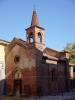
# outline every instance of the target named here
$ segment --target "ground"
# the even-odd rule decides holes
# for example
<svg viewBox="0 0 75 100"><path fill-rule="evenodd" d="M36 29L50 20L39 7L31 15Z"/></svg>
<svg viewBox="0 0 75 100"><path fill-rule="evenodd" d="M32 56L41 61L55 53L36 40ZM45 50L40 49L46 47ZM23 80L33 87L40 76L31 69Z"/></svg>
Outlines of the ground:
<svg viewBox="0 0 75 100"><path fill-rule="evenodd" d="M28 98L15 96L9 97L11 96L2 96L1 95L0 100L75 100L75 95L71 96L45 96L38 98L40 97L34 97Z"/></svg>

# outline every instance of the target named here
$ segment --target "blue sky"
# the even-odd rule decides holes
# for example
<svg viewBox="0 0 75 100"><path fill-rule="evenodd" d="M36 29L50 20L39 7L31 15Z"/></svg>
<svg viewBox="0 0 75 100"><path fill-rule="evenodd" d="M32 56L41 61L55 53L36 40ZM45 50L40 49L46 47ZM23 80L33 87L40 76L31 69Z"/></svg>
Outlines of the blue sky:
<svg viewBox="0 0 75 100"><path fill-rule="evenodd" d="M21 38L24 40L26 40L25 35L26 34L25 29L30 26L31 22L32 13L34 6L35 5L37 13L39 19L40 25L41 26L45 28L45 47L54 48L52 49L60 50L64 49L65 45L68 43L75 42L75 0L0 0L0 39L5 39L3 40L11 41L14 37Z"/></svg>

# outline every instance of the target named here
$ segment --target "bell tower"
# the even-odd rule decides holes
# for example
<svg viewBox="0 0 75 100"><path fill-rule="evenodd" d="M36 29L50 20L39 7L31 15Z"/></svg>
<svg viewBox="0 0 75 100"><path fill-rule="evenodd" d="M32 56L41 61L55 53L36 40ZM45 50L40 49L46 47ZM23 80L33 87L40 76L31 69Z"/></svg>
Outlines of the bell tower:
<svg viewBox="0 0 75 100"><path fill-rule="evenodd" d="M34 45L36 48L40 49L44 49L44 28L40 27L37 15L36 10L33 10L31 23L30 27L26 29L26 40L30 45Z"/></svg>

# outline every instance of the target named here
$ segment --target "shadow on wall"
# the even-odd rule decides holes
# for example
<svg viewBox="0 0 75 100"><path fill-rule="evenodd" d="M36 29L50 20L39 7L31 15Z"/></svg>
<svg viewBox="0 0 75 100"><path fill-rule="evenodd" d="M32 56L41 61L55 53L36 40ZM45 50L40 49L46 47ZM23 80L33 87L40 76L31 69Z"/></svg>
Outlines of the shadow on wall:
<svg viewBox="0 0 75 100"><path fill-rule="evenodd" d="M6 84L5 86L6 82L5 84L5 78L4 80L0 80L0 95L5 95L6 93Z"/></svg>

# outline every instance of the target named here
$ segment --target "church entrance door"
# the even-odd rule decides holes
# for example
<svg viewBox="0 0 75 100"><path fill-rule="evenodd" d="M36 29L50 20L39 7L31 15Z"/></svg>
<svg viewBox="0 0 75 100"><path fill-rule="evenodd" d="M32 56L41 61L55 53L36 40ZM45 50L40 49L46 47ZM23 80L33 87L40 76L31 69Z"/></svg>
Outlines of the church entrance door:
<svg viewBox="0 0 75 100"><path fill-rule="evenodd" d="M22 80L20 79L15 79L14 82L14 94L18 96L21 95L22 91Z"/></svg>

